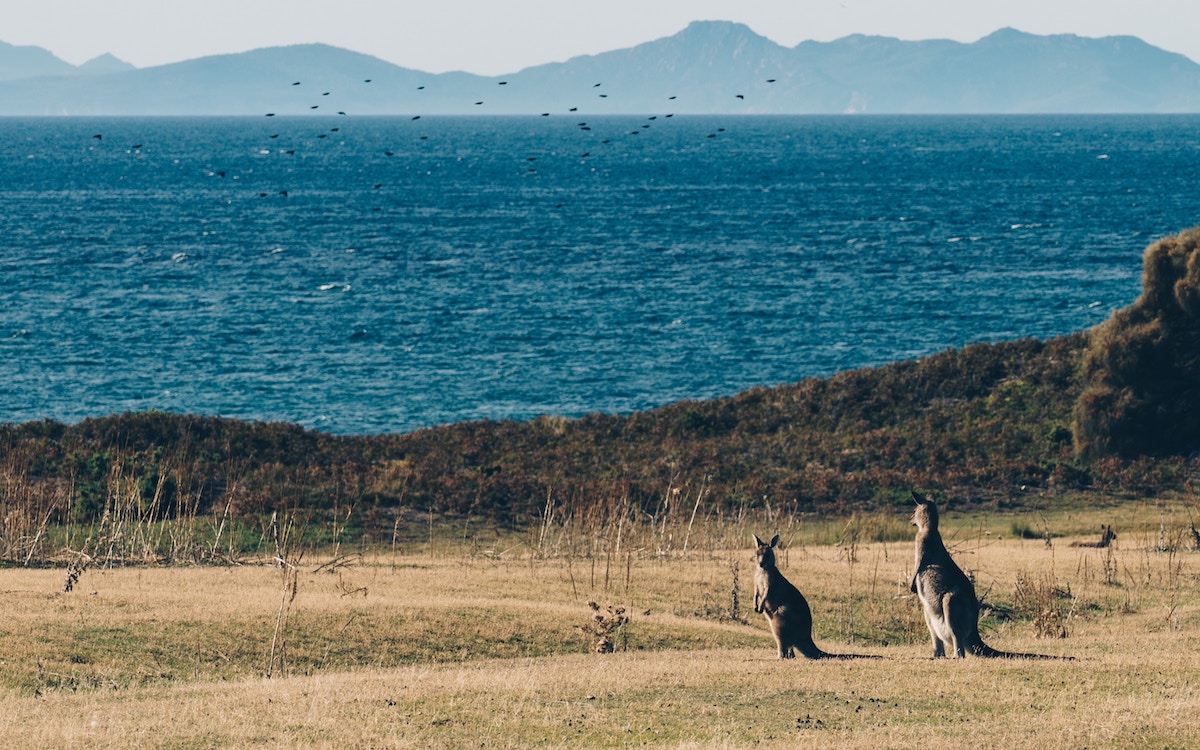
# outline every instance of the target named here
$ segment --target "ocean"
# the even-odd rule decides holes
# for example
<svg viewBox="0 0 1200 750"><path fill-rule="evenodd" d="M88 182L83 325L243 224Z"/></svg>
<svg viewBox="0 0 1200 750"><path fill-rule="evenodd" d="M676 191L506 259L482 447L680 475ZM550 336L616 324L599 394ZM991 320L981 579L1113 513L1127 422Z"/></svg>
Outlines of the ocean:
<svg viewBox="0 0 1200 750"><path fill-rule="evenodd" d="M70 422L127 411L155 410L288 422L340 434L395 433L464 420L629 412L913 358L965 344L1068 334L1098 324L1140 293L1141 252L1153 240L1200 223L1200 116L798 117L555 117L8 118L0 126L0 423L48 419Z"/></svg>

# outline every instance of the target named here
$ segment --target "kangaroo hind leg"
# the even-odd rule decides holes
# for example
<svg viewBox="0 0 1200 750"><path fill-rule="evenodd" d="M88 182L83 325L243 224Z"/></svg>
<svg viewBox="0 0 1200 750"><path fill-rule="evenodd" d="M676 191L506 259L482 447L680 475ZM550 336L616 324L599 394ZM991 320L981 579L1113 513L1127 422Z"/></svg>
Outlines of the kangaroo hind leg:
<svg viewBox="0 0 1200 750"><path fill-rule="evenodd" d="M932 620L927 615L927 626L930 634L932 646L932 658L943 658L945 654L944 644Z"/></svg>
<svg viewBox="0 0 1200 750"><path fill-rule="evenodd" d="M778 617L774 617L771 622L771 629L777 643L779 658L784 659L794 658L794 653L792 644L787 634L785 623Z"/></svg>
<svg viewBox="0 0 1200 750"><path fill-rule="evenodd" d="M966 611L961 598L953 593L948 593L942 598L944 626L949 638L948 642L952 647L956 658L965 658L965 648L969 632L969 626L965 621L973 614Z"/></svg>
<svg viewBox="0 0 1200 750"><path fill-rule="evenodd" d="M924 618L930 635L932 647L932 658L943 658L945 655L945 645L942 636L946 626L942 614L932 609L929 603L923 603L923 610Z"/></svg>

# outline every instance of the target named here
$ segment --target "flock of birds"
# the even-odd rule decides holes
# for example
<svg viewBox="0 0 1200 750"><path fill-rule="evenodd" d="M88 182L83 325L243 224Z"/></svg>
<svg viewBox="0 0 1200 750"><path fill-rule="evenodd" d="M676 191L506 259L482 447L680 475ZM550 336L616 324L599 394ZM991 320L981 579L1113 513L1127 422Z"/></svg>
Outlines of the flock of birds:
<svg viewBox="0 0 1200 750"><path fill-rule="evenodd" d="M644 122L634 129L614 132L613 127L618 122L628 123L629 119L612 117L604 125L608 131L603 138L594 130L600 126L593 121L579 120L575 126L580 132L594 135L586 149L578 156L584 162L593 156L593 150L618 141L623 137L639 136L649 129L675 117L674 112L646 116ZM343 132L340 125L314 135L318 141L335 137ZM265 198L273 195L287 198L290 194L289 189L280 189L274 192L258 191L258 197ZM602 99L609 99L609 93L594 91L603 87L602 81L591 85L590 94ZM538 160L539 156L526 156L526 173L532 175L538 171L532 164ZM704 136L708 139L715 139L727 131L725 127L717 127ZM214 169L208 174L216 178L225 178L230 173L226 170ZM274 149L281 155L292 156L298 152L296 148ZM323 108L321 99L317 103L305 105L311 114ZM142 142L128 146L129 152L137 153L143 148ZM565 114L576 115L580 110L579 105L567 108ZM291 82L290 87L304 88L304 81L298 80ZM474 107L485 107L486 101L481 99L472 101ZM267 137L276 142L283 133L273 132ZM396 150L389 149L382 152L385 157L396 156ZM733 97L740 101L747 101L745 93L737 93ZM417 114L409 116L412 122L421 120L423 115ZM333 96L333 91L322 91L320 98ZM97 133L92 137L98 141L103 141L104 133ZM427 85L416 86L417 93L427 91ZM336 109L336 116L346 117L348 112ZM419 140L429 140L429 134L425 132L418 136ZM367 78L362 80L363 85L371 85L375 79ZM504 87L509 85L508 80L497 81L497 86ZM277 112L267 112L263 115L268 118L276 118ZM777 79L771 78L764 80L765 85L775 84ZM372 189L378 190L384 187L383 183L375 182ZM668 102L674 102L679 98L674 95L664 98ZM552 112L540 112L541 117L552 117ZM262 148L259 153L270 153L272 149Z"/></svg>

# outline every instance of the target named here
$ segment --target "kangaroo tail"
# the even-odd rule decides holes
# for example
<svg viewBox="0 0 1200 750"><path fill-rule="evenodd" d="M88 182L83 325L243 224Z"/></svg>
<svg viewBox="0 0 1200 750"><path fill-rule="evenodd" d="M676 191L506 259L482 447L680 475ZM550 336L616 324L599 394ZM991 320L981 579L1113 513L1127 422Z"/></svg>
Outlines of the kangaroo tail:
<svg viewBox="0 0 1200 750"><path fill-rule="evenodd" d="M797 644L796 647L805 657L811 660L832 659L842 660L863 659L881 659L881 656L861 654L833 654L825 652L815 645L813 641L809 640L805 643Z"/></svg>
<svg viewBox="0 0 1200 750"><path fill-rule="evenodd" d="M1074 657L1066 656L1066 657L1051 655L1019 653L1006 652L997 650L979 640L969 648L971 655L986 658L1021 659L1034 660L1074 660Z"/></svg>

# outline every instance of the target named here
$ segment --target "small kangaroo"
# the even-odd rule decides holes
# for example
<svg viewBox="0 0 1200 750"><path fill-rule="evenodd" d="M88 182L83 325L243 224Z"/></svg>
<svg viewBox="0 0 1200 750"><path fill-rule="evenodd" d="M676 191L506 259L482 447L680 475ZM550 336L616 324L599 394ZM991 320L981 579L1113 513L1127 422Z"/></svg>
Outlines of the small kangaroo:
<svg viewBox="0 0 1200 750"><path fill-rule="evenodd" d="M786 579L776 566L775 553L780 538L777 533L768 545L755 535L756 548L755 593L754 607L755 612L764 614L778 645L779 659L794 658L796 648L808 659L834 659L881 658L876 656L852 654L843 655L826 653L816 646L812 637L812 615L809 605L797 588Z"/></svg>
<svg viewBox="0 0 1200 750"><path fill-rule="evenodd" d="M972 582L955 563L945 547L938 528L938 512L935 502L912 491L917 506L910 521L917 527L915 543L916 567L909 587L921 601L924 617L932 640L933 658L945 657L948 648L959 658L965 658L966 653L983 658L1059 659L1054 656L1004 652L993 649L982 641L978 628L979 605Z"/></svg>
<svg viewBox="0 0 1200 750"><path fill-rule="evenodd" d="M1086 542L1076 541L1071 543L1069 547L1106 548L1114 541L1118 538L1111 526L1105 525L1101 525L1101 537L1099 541L1095 542Z"/></svg>

